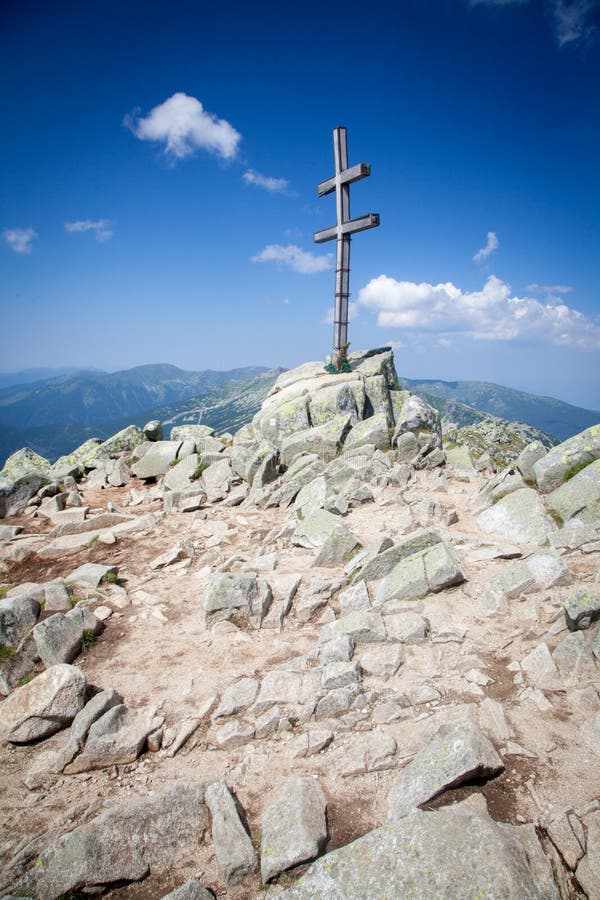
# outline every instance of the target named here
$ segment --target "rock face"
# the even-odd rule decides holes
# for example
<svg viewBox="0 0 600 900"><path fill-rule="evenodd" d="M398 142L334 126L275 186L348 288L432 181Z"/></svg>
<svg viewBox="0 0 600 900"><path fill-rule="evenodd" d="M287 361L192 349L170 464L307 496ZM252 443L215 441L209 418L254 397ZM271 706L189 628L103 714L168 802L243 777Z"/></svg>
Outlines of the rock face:
<svg viewBox="0 0 600 900"><path fill-rule="evenodd" d="M600 425L595 425L562 443L550 451L533 465L533 471L539 490L543 493L547 493L557 488L564 482L591 463L600 458Z"/></svg>
<svg viewBox="0 0 600 900"><path fill-rule="evenodd" d="M23 511L29 500L40 488L49 483L50 479L50 463L29 448L24 448L11 455L6 461L4 467L0 473L0 518L8 516L17 515Z"/></svg>
<svg viewBox="0 0 600 900"><path fill-rule="evenodd" d="M85 698L86 680L84 675L78 668L64 664L51 667L27 684L17 689L0 704L0 736L12 743L25 743L49 736L69 725L83 706Z"/></svg>
<svg viewBox="0 0 600 900"><path fill-rule="evenodd" d="M280 873L294 866L312 859L322 850L327 836L326 814L327 802L318 781L309 777L289 778L284 784L276 797L267 808L262 816L261 873L265 884Z"/></svg>
<svg viewBox="0 0 600 900"><path fill-rule="evenodd" d="M505 900L558 900L559 894L548 875L549 863L541 878L530 850L520 839L518 828L497 825L485 812L462 806L430 812L415 812L397 824L373 831L343 848L334 851L312 865L296 886L277 895L292 900L312 900L318 896L332 900L366 900L380 895L397 898L419 897L425 900L438 900L443 897L454 898L495 897Z"/></svg>
<svg viewBox="0 0 600 900"><path fill-rule="evenodd" d="M162 793L152 797L125 802L104 812L87 825L79 827L60 838L41 854L34 873L36 894L53 900L77 889L123 881L136 881L144 877L151 871L162 871L172 863L182 848L196 849L207 826L207 818L204 802L204 784L180 782Z"/></svg>

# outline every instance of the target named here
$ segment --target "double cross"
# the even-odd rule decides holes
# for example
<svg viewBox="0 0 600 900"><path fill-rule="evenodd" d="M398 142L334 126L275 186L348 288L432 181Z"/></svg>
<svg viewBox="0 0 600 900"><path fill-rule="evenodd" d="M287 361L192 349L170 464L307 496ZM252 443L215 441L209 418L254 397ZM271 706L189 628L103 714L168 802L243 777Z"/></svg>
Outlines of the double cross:
<svg viewBox="0 0 600 900"><path fill-rule="evenodd" d="M378 226L380 222L379 215L371 213L360 218L350 219L350 184L370 175L370 164L362 163L348 168L347 131L345 127L336 127L333 132L335 175L319 184L317 188L318 196L322 197L335 191L336 197L336 225L313 234L314 243L322 243L335 239L337 240L334 325L333 362L339 367L339 360L346 355L348 343L347 338L349 295L350 243L352 234Z"/></svg>

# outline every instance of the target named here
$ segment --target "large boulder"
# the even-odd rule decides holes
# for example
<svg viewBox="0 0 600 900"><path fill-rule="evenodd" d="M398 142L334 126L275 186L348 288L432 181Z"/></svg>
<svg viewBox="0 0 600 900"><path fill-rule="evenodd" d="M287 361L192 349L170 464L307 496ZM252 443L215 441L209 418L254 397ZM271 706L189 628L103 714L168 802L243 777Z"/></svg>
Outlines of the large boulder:
<svg viewBox="0 0 600 900"><path fill-rule="evenodd" d="M337 456L352 425L352 416L349 412L334 417L325 423L317 427L310 428L291 434L282 441L281 450L281 459L283 464L289 465L297 454L306 453L315 453L323 460L327 462L332 460Z"/></svg>
<svg viewBox="0 0 600 900"><path fill-rule="evenodd" d="M259 627L272 602L272 591L265 579L250 574L238 573L221 573L213 576L205 594L203 602L204 621L208 628L217 621L230 620L238 624L250 624Z"/></svg>
<svg viewBox="0 0 600 900"><path fill-rule="evenodd" d="M330 900L369 900L377 896L426 900L486 898L501 898L505 900L560 900L549 865L538 842L523 841L519 828L495 823L485 812L462 804L433 812L416 812L396 824L374 830L350 844L334 851L312 864L296 885L277 896L289 900L311 900L318 897Z"/></svg>
<svg viewBox="0 0 600 900"><path fill-rule="evenodd" d="M589 464L600 458L600 424L596 424L555 447L533 465L533 471L539 490L543 493L548 493L572 477L579 471Z"/></svg>
<svg viewBox="0 0 600 900"><path fill-rule="evenodd" d="M476 520L484 532L500 535L520 544L543 545L557 529L555 524L546 512L543 504L537 492L530 488L520 488L499 500L495 505L481 513Z"/></svg>
<svg viewBox="0 0 600 900"><path fill-rule="evenodd" d="M315 858L323 849L327 836L326 812L327 802L318 781L311 777L293 777L287 779L263 813L261 823L262 829L261 852L261 871L263 882L267 883L280 873L292 867Z"/></svg>
<svg viewBox="0 0 600 900"><path fill-rule="evenodd" d="M0 737L13 743L21 744L47 737L68 726L84 706L86 689L86 677L78 668L65 664L50 667L25 685L16 689L0 705Z"/></svg>
<svg viewBox="0 0 600 900"><path fill-rule="evenodd" d="M0 518L20 514L25 508L29 500L36 494L39 489L50 482L50 463L29 448L23 448L13 454L7 459L3 468L0 472Z"/></svg>
<svg viewBox="0 0 600 900"><path fill-rule="evenodd" d="M551 511L565 523L576 515L581 522L600 526L600 458L585 467L546 496L546 503Z"/></svg>

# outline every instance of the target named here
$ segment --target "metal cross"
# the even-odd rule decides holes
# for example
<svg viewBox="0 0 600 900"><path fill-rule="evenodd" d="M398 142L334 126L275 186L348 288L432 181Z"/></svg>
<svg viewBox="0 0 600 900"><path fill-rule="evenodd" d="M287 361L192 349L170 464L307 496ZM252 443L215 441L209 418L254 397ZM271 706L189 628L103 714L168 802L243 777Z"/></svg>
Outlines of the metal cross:
<svg viewBox="0 0 600 900"><path fill-rule="evenodd" d="M350 215L350 184L370 175L370 165L362 162L348 169L347 131L346 127L336 127L333 132L335 175L316 186L319 197L336 191L336 225L313 234L314 243L322 243L336 239L337 246L335 297L333 359L334 364L339 368L341 358L346 355L348 344L347 340L350 260L350 243L352 234L378 226L380 222L379 215L373 213L351 220Z"/></svg>

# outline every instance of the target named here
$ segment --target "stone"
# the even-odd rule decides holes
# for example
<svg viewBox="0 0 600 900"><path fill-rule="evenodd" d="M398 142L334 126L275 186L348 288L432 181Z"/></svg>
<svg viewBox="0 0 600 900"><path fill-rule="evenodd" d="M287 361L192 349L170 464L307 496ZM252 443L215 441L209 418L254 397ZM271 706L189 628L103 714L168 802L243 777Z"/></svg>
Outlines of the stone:
<svg viewBox="0 0 600 900"><path fill-rule="evenodd" d="M563 813L551 821L547 828L548 835L552 842L560 853L568 868L575 871L577 864L584 854L585 846L585 841L583 847L574 833L567 815Z"/></svg>
<svg viewBox="0 0 600 900"><path fill-rule="evenodd" d="M387 535L383 535L370 544L365 548L357 553L344 568L345 573L354 578L359 577L364 577L363 572L366 569L369 575L371 571L367 568L369 564L386 551L394 546L392 539ZM391 569L395 563L390 562L388 570L381 573L386 575ZM373 567L373 577L376 578L381 576L375 573L375 567Z"/></svg>
<svg viewBox="0 0 600 900"><path fill-rule="evenodd" d="M600 598L594 596L588 588L584 587L579 587L567 600L564 606L566 623L570 631L574 631L589 628L591 624L600 618Z"/></svg>
<svg viewBox="0 0 600 900"><path fill-rule="evenodd" d="M547 454L547 448L539 441L534 441L525 446L515 460L515 465L527 484L535 482L534 464Z"/></svg>
<svg viewBox="0 0 600 900"><path fill-rule="evenodd" d="M321 678L321 683L324 690L329 690L357 683L360 678L360 667L357 662L343 661L334 661L323 666Z"/></svg>
<svg viewBox="0 0 600 900"><path fill-rule="evenodd" d="M429 633L429 627L426 621L422 617L415 613L411 612L404 612L385 616L385 623L389 638L394 639L405 644L414 644L423 643L426 639Z"/></svg>
<svg viewBox="0 0 600 900"><path fill-rule="evenodd" d="M377 648L377 650L367 651L361 656L360 663L362 669L365 674L385 678L393 677L405 660L405 655L404 648L400 645L390 645Z"/></svg>
<svg viewBox="0 0 600 900"><path fill-rule="evenodd" d="M178 861L194 853L203 837L208 821L204 800L205 788L201 783L180 781L168 789L150 796L124 801L55 840L39 855L31 872L34 880L36 897L57 898L83 888L140 880L150 873L160 873L177 866Z"/></svg>
<svg viewBox="0 0 600 900"><path fill-rule="evenodd" d="M537 492L530 488L522 488L500 499L495 505L481 513L477 518L477 522L483 531L501 535L521 544L541 545L548 541L551 535L557 531L556 526L552 520L546 513L542 502Z"/></svg>
<svg viewBox="0 0 600 900"><path fill-rule="evenodd" d="M596 810L583 817L583 824L587 833L586 852L583 858L579 863L576 870L576 878L590 900L598 896L598 887L600 883L600 811Z"/></svg>
<svg viewBox="0 0 600 900"><path fill-rule="evenodd" d="M23 448L9 456L0 472L0 518L8 516L18 515L23 512L28 502L38 491L42 487L50 482L50 463L29 448Z"/></svg>
<svg viewBox="0 0 600 900"><path fill-rule="evenodd" d="M543 641L521 660L521 667L530 681L537 687L551 689L556 687L558 682L558 671L548 647Z"/></svg>
<svg viewBox="0 0 600 900"><path fill-rule="evenodd" d="M342 777L348 777L393 768L398 764L395 758L397 747L397 742L392 736L382 732L374 732L354 737L350 744L342 748L337 758Z"/></svg>
<svg viewBox="0 0 600 900"><path fill-rule="evenodd" d="M211 828L213 845L219 871L228 885L236 885L257 868L257 858L251 840L240 819L234 799L224 782L214 782L206 788L205 801L211 815Z"/></svg>
<svg viewBox="0 0 600 900"><path fill-rule="evenodd" d="M543 457L534 464L533 469L539 490L543 493L549 493L571 477L573 472L581 467L593 462L600 457L600 425L594 425L553 448Z"/></svg>
<svg viewBox="0 0 600 900"><path fill-rule="evenodd" d="M124 704L111 707L90 726L85 745L81 753L64 770L67 775L128 763L137 759L145 744L147 737L155 728L153 721L155 713L154 708L130 710Z"/></svg>
<svg viewBox="0 0 600 900"><path fill-rule="evenodd" d="M207 500L207 494L202 488L193 486L182 491L168 491L163 494L163 508L166 513L177 512L191 512L200 509Z"/></svg>
<svg viewBox="0 0 600 900"><path fill-rule="evenodd" d="M597 459L546 496L546 502L551 511L565 523L576 515L580 521L590 524L597 524L600 520L600 459Z"/></svg>
<svg viewBox="0 0 600 900"><path fill-rule="evenodd" d="M371 603L366 583L363 581L359 581L344 591L341 592L337 599L343 615L354 610L371 609Z"/></svg>
<svg viewBox="0 0 600 900"><path fill-rule="evenodd" d="M141 458L130 467L133 474L142 479L156 478L167 473L177 458L182 442L178 440L172 440L168 441L158 441L151 443L148 449Z"/></svg>
<svg viewBox="0 0 600 900"><path fill-rule="evenodd" d="M319 647L319 657L323 666L331 662L342 661L348 661L353 658L354 648L354 642L347 634L339 634L328 640Z"/></svg>
<svg viewBox="0 0 600 900"><path fill-rule="evenodd" d="M388 797L390 822L397 822L420 806L449 788L457 786L467 781L496 775L504 769L503 763L489 740L474 723L465 723L450 728L445 734L428 743L404 769Z"/></svg>
<svg viewBox="0 0 600 900"><path fill-rule="evenodd" d="M233 472L230 461L227 457L216 462L211 463L202 473L202 482L207 491L208 495L219 493L225 493L229 490L233 476Z"/></svg>
<svg viewBox="0 0 600 900"><path fill-rule="evenodd" d="M0 647L9 647L16 648L23 638L36 623L40 615L41 607L38 600L25 596L17 596L17 597L0 600Z"/></svg>
<svg viewBox="0 0 600 900"><path fill-rule="evenodd" d="M143 430L144 438L148 441L153 442L162 441L164 436L162 426L160 420L151 420L144 425Z"/></svg>
<svg viewBox="0 0 600 900"><path fill-rule="evenodd" d="M344 451L366 445L374 445L377 449L384 450L388 450L391 446L389 422L388 415L384 412L379 412L370 417L356 423L350 431L344 443Z"/></svg>
<svg viewBox="0 0 600 900"><path fill-rule="evenodd" d="M325 643L340 636L347 636L355 643L373 643L386 642L388 639L386 627L380 613L373 610L355 610L331 623L324 628L319 639L319 643Z"/></svg>
<svg viewBox="0 0 600 900"><path fill-rule="evenodd" d="M335 718L347 712L356 698L357 693L356 684L330 689L322 698L317 701L314 713L315 720L320 721ZM331 665L346 665L342 663Z"/></svg>
<svg viewBox="0 0 600 900"><path fill-rule="evenodd" d="M199 455L194 453L178 461L176 465L171 466L164 477L163 483L163 487L170 491L188 491L194 488L200 489L200 484L195 484L197 471L199 466Z"/></svg>
<svg viewBox="0 0 600 900"><path fill-rule="evenodd" d="M191 561L194 557L194 548L192 543L187 540L179 540L176 544L164 553L153 559L150 563L150 568L155 570L160 568L164 568L180 561L187 560Z"/></svg>
<svg viewBox="0 0 600 900"><path fill-rule="evenodd" d="M327 480L323 475L319 475L302 487L298 493L293 504L299 518L301 519L312 514L320 509L324 509L336 496L331 486Z"/></svg>
<svg viewBox="0 0 600 900"><path fill-rule="evenodd" d="M253 739L255 735L255 728L253 724L241 721L236 719L232 719L223 725L216 733L215 738L217 746L221 749L232 749L243 746Z"/></svg>
<svg viewBox="0 0 600 900"><path fill-rule="evenodd" d="M352 414L342 414L319 426L296 432L284 438L281 445L281 460L284 465L288 465L298 453L316 453L320 459L326 462L333 460L338 454L347 435L352 425Z"/></svg>
<svg viewBox="0 0 600 900"><path fill-rule="evenodd" d="M329 533L320 547L319 551L313 563L314 567L335 567L341 565L349 560L354 553L362 547L356 536L352 533L348 527L342 524L337 524Z"/></svg>
<svg viewBox="0 0 600 900"><path fill-rule="evenodd" d="M464 575L450 548L440 541L431 546L403 558L382 581L376 595L375 606L384 607L386 611L393 611L390 601L402 602L421 599L431 592L436 592L464 581Z"/></svg>
<svg viewBox="0 0 600 900"><path fill-rule="evenodd" d="M17 744L25 743L47 737L68 726L83 707L85 700L86 682L85 675L78 668L65 664L52 667L31 680L28 684L17 688L0 704L0 736L4 739Z"/></svg>
<svg viewBox="0 0 600 900"><path fill-rule="evenodd" d="M172 427L169 437L171 441L183 441L185 440L200 441L208 437L212 437L215 433L215 429L210 426L200 424L195 425L181 425Z"/></svg>
<svg viewBox="0 0 600 900"><path fill-rule="evenodd" d="M366 581L375 580L386 576L403 560L416 554L433 547L441 541L441 536L434 530L421 530L412 536L396 544L392 542L390 546L386 546L390 540L386 535L373 545L370 555L366 558L359 571L358 576Z"/></svg>
<svg viewBox="0 0 600 900"><path fill-rule="evenodd" d="M214 900L214 894L203 886L196 878L190 878L189 880L172 891L162 897L162 900Z"/></svg>
<svg viewBox="0 0 600 900"><path fill-rule="evenodd" d="M72 595L68 587L61 582L49 582L44 589L44 598L45 602L44 609L45 613L66 612L70 610L72 606L71 599Z"/></svg>
<svg viewBox="0 0 600 900"><path fill-rule="evenodd" d="M518 829L505 827L493 821L485 811L462 804L430 812L414 812L396 824L377 829L330 853L311 865L304 876L293 886L277 895L282 900L313 900L318 897L336 900L351 898L374 898L384 888L386 897L437 900L441 898L500 898L510 900L560 900L547 861L543 883L536 866L530 862L531 852L527 850Z"/></svg>
<svg viewBox="0 0 600 900"><path fill-rule="evenodd" d="M205 624L208 628L215 622L227 620L242 624L251 623L258 627L267 613L272 603L272 594L269 585L263 578L241 573L221 573L213 576L204 597L203 606Z"/></svg>
<svg viewBox="0 0 600 900"><path fill-rule="evenodd" d="M259 693L253 708L255 712L259 713L274 705L280 704L285 705L295 705L299 703L302 680L300 674L282 669L275 669L264 676L261 682Z"/></svg>
<svg viewBox="0 0 600 900"><path fill-rule="evenodd" d="M350 381L338 381L318 388L309 395L309 418L312 426L321 426L338 416L348 413L351 417L352 424L356 423L362 415L365 394L364 385L357 379Z"/></svg>
<svg viewBox="0 0 600 900"><path fill-rule="evenodd" d="M300 546L310 549L322 547L328 537L339 525L339 517L323 509L319 509L299 520L291 540L294 545Z"/></svg>
<svg viewBox="0 0 600 900"><path fill-rule="evenodd" d="M73 618L69 618L69 614L56 613L36 625L33 629L33 637L40 657L46 667L54 666L59 663L71 663L81 653L84 634L83 622Z"/></svg>
<svg viewBox="0 0 600 900"><path fill-rule="evenodd" d="M65 579L66 584L80 582L90 585L92 587L98 587L103 580L110 576L116 576L118 571L117 566L112 566L93 563L86 563L71 572Z"/></svg>
<svg viewBox="0 0 600 900"><path fill-rule="evenodd" d="M253 678L244 677L225 690L218 708L215 713L215 718L230 716L234 715L250 706L254 700L258 689L259 684L258 680Z"/></svg>
<svg viewBox="0 0 600 900"><path fill-rule="evenodd" d="M598 684L598 668L595 663L591 650L591 639L581 631L574 631L563 638L552 653L552 658L558 669L561 677L568 685Z"/></svg>
<svg viewBox="0 0 600 900"><path fill-rule="evenodd" d="M310 777L293 777L285 780L263 813L261 820L261 875L265 884L284 871L315 858L323 850L327 836L326 812L327 802L318 781Z"/></svg>

